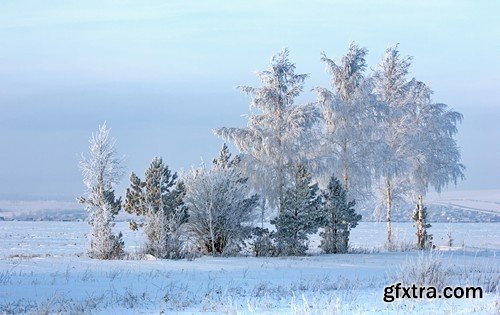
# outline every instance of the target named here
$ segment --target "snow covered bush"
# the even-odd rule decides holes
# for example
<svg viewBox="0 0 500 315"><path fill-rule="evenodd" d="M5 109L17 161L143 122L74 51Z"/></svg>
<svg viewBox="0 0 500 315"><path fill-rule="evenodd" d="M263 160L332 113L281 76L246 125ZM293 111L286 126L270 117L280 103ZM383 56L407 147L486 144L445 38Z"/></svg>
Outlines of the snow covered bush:
<svg viewBox="0 0 500 315"><path fill-rule="evenodd" d="M113 259L120 258L123 254L123 243L121 233L117 235L113 234L112 229L114 225L114 216L118 213L121 208L121 198L116 199L113 188L118 184L120 179L123 175L122 158L118 158L115 147L115 140L108 135L110 130L104 122L96 134L92 134L89 147L90 151L88 156L82 155L80 163L80 167L83 173L84 183L87 188L86 193L77 200L84 205L89 214L88 222L91 226L90 241L90 245L88 252L89 257L100 259Z"/></svg>
<svg viewBox="0 0 500 315"><path fill-rule="evenodd" d="M259 196L251 193L247 178L242 176L238 167L238 158L231 159L231 156L226 145L224 145L218 158L214 159L212 168L208 169L204 166L194 170L185 176L186 188L185 202L189 210L189 217L186 227L188 235L194 243L198 251L214 255L218 254L229 255L238 252L243 241L250 235L251 229L250 223L259 203Z"/></svg>
<svg viewBox="0 0 500 315"><path fill-rule="evenodd" d="M326 189L321 191L322 203L319 209L320 215L321 225L325 229L319 234L322 238L320 247L327 253L346 253L348 250L349 238L351 229L356 227L362 216L358 214L354 211L355 201L347 201L347 192L342 186L339 180L333 175Z"/></svg>
<svg viewBox="0 0 500 315"><path fill-rule="evenodd" d="M164 164L161 158L155 157L152 161L149 168L145 171L145 181L141 181L133 172L130 178L131 186L127 188L124 209L129 213L135 214L144 217L145 221L143 225L147 238L146 249L146 253L158 258L182 258L183 252L181 237L181 230L182 226L187 220L187 207L184 206L183 199L185 192L184 184L177 180L177 173L172 174L167 165ZM132 221L130 225L131 229L136 229L142 225Z"/></svg>
<svg viewBox="0 0 500 315"><path fill-rule="evenodd" d="M284 198L281 210L276 218L270 221L275 225L276 229L272 236L276 244L276 253L279 255L305 255L308 245L308 234L316 233L319 225L319 218L318 213L320 205L320 199L318 195L318 183L313 184L310 176L304 166L300 165L296 170L295 178L285 191Z"/></svg>

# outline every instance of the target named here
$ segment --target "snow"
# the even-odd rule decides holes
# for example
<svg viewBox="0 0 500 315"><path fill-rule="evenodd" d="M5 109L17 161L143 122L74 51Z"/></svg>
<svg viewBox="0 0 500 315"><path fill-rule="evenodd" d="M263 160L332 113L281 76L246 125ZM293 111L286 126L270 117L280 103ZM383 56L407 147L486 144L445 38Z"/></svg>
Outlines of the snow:
<svg viewBox="0 0 500 315"><path fill-rule="evenodd" d="M430 204L450 206L462 209L490 213L500 215L500 189L492 189L488 190L478 190L456 191L447 191L440 194L435 193L429 194L427 202Z"/></svg>
<svg viewBox="0 0 500 315"><path fill-rule="evenodd" d="M7 222L0 222L0 236L2 240L0 251L0 311L17 313L30 311L112 313L203 313L308 314L400 312L398 313L433 312L467 313L474 311L487 314L498 311L499 294L487 293L483 299L402 300L392 303L383 303L383 289L400 269L419 256L416 251L400 252L369 251L373 247L379 246L385 238L385 224L363 222L351 232L353 245L369 250L359 254L315 255L303 257L258 258L254 257L199 257L192 260L130 260L109 261L91 260L85 255L89 225L83 222ZM483 279L497 279L500 275L498 257L500 223L479 224L451 224L451 230L458 247L441 253L443 264L453 270L454 278L450 278L450 285L462 283L464 270L479 270ZM127 252L137 252L141 247L145 237L139 232L128 231L126 222L118 222L116 228L123 231ZM411 241L415 229L408 223L394 223L400 241ZM430 231L436 235L444 235L448 224L434 224ZM444 246L446 240L438 241L438 246ZM466 245L465 249L459 246L463 240Z"/></svg>

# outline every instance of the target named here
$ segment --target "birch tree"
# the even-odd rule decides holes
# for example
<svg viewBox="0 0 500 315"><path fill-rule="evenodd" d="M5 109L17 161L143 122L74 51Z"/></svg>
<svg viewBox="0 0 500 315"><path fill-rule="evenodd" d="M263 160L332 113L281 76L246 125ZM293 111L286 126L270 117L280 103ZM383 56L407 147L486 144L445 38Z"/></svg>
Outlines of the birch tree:
<svg viewBox="0 0 500 315"><path fill-rule="evenodd" d="M116 198L114 192L114 188L119 182L124 173L124 169L122 165L123 159L117 156L116 147L116 142L109 134L110 130L105 123L100 126L97 133L93 133L90 139L89 151L88 155L82 155L79 165L83 175L83 181L87 189L84 195L78 198L78 201L84 205L89 215L88 221L91 226L91 232L89 236L90 244L88 251L89 257L100 259L113 259L120 258L123 253L123 242L121 238L121 233L116 235L111 231L114 224L114 216L118 213L121 208L121 198Z"/></svg>
<svg viewBox="0 0 500 315"><path fill-rule="evenodd" d="M377 129L379 138L375 171L379 182L380 191L385 200L387 231L387 244L390 248L392 241L391 213L394 199L400 196L408 188L402 188L407 182L407 176L409 172L409 157L411 153L410 147L411 143L410 130L412 126L411 116L409 115L412 98L411 90L414 86L413 82L407 78L411 61L410 57L401 58L397 46L387 49L384 57L374 75L374 91L383 108L380 112L382 119Z"/></svg>
<svg viewBox="0 0 500 315"><path fill-rule="evenodd" d="M423 204L423 199L429 188L432 188L439 193L444 187L450 183L456 184L459 179L464 179L465 166L460 161L461 157L459 149L454 138L458 130L457 126L463 118L461 114L449 108L446 104L438 103L433 103L431 98L432 90L422 82L414 81L413 95L412 117L412 139L409 160L410 171L409 178L411 188L408 194L410 198L419 200L413 216L417 226L417 245L419 249L428 248L431 236L425 230L431 226L426 220L426 208Z"/></svg>
<svg viewBox="0 0 500 315"><path fill-rule="evenodd" d="M463 179L465 167L460 162L460 152L454 137L458 130L456 125L463 119L461 114L440 103L433 103L431 99L432 91L427 85L415 79L407 79L411 62L411 57L401 58L397 46L386 49L386 54L374 76L375 80L375 93L384 107L381 112L382 122L378 128L380 140L378 154L380 158L376 163L376 173L380 179L381 189L385 198L387 229L387 244L391 244L391 212L394 199L403 195L419 198L419 209L423 209L422 198L431 186L439 193L443 187L452 182L456 184L459 179Z"/></svg>
<svg viewBox="0 0 500 315"><path fill-rule="evenodd" d="M323 154L327 167L324 174L336 173L341 177L344 189L348 190L351 197L362 198L370 189L371 172L373 153L371 149L373 142L373 132L376 119L376 102L372 92L373 88L371 80L365 76L367 50L351 42L347 52L338 63L326 57L324 53L321 60L325 63L327 72L332 75L331 82L332 90L319 87L315 88L318 94L318 102L321 108L324 123Z"/></svg>
<svg viewBox="0 0 500 315"><path fill-rule="evenodd" d="M463 120L463 115L450 108L445 104L432 102L432 90L422 82L414 81L414 86L411 90L413 103L411 109L411 118L412 122L410 131L412 139L411 143L410 166L410 179L412 187L413 198L418 199L419 195L424 197L430 187L439 193L446 186L451 183L456 185L459 180L464 179L465 166L461 162L461 153L454 137L458 132L458 124Z"/></svg>
<svg viewBox="0 0 500 315"><path fill-rule="evenodd" d="M293 175L293 167L298 163L306 164L311 160L310 152L314 151L314 144L309 137L315 123L321 118L314 104L297 105L295 101L302 91L304 82L308 74L295 74L295 65L288 58L288 50L286 49L272 57L268 70L256 73L261 81L261 87L240 86L239 89L244 93L252 97L247 127L243 128L230 128L224 127L216 129L215 133L225 139L233 142L242 154L241 167L246 170L245 174L250 178L253 188L264 197L270 207L276 206L279 211L283 211L285 184Z"/></svg>

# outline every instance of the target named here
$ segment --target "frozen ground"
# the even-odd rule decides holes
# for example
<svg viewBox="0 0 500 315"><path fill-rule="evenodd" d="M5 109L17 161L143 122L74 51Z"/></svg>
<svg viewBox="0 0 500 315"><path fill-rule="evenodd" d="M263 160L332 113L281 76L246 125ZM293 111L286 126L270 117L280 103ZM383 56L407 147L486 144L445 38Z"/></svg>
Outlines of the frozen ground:
<svg viewBox="0 0 500 315"><path fill-rule="evenodd" d="M500 273L498 254L500 224L434 224L431 230L439 247L445 250L432 259L441 263L442 276L446 285L480 285L493 292L486 293L483 299L400 300L392 303L383 302L383 287L406 276L423 258L416 251L398 252L370 251L384 242L385 224L363 223L353 231L352 242L360 253L340 255L315 255L298 258L264 258L246 257L224 258L202 257L190 261L146 260L98 261L85 258L87 224L83 222L0 222L0 235L2 242L0 250L0 313L45 312L82 313L160 313L218 313L269 314L282 313L309 314L362 313L471 313L499 314L500 299L497 289ZM125 223L119 223L116 228L125 232L126 251L137 252L143 241L141 233L128 231ZM404 244L413 241L414 229L410 223L394 224L399 243ZM446 247L446 230L450 231L456 243L452 248Z"/></svg>

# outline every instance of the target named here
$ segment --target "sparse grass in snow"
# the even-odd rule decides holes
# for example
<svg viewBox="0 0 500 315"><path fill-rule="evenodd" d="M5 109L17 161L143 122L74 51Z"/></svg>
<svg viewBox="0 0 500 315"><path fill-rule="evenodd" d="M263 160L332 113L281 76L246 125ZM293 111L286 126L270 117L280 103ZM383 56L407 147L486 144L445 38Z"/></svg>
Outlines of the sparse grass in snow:
<svg viewBox="0 0 500 315"><path fill-rule="evenodd" d="M370 235L379 235L365 227L359 235L353 233L354 244L349 254L270 258L262 257L200 257L178 260L148 260L141 252L142 239L136 234L124 234L131 253L127 261L107 261L91 260L78 254L86 250L85 238L76 246L65 246L65 234L60 232L60 227L67 227L72 236L81 232L69 227L74 225L55 222L32 223L37 228L30 232L31 238L15 238L16 232L4 229L5 242L0 259L0 314L39 313L171 313L184 312L189 314L203 312L234 314L302 314L387 313L458 313L473 312L492 313L499 308L498 292L499 270L495 249L480 250L476 253L468 248L443 252L387 252L372 242ZM399 300L389 304L382 301L384 285L395 282L453 285L479 285L484 288L485 298L472 300ZM488 242L496 235L495 225L491 225ZM83 236L88 226L81 222ZM43 239L36 237L36 232L45 235Z"/></svg>

